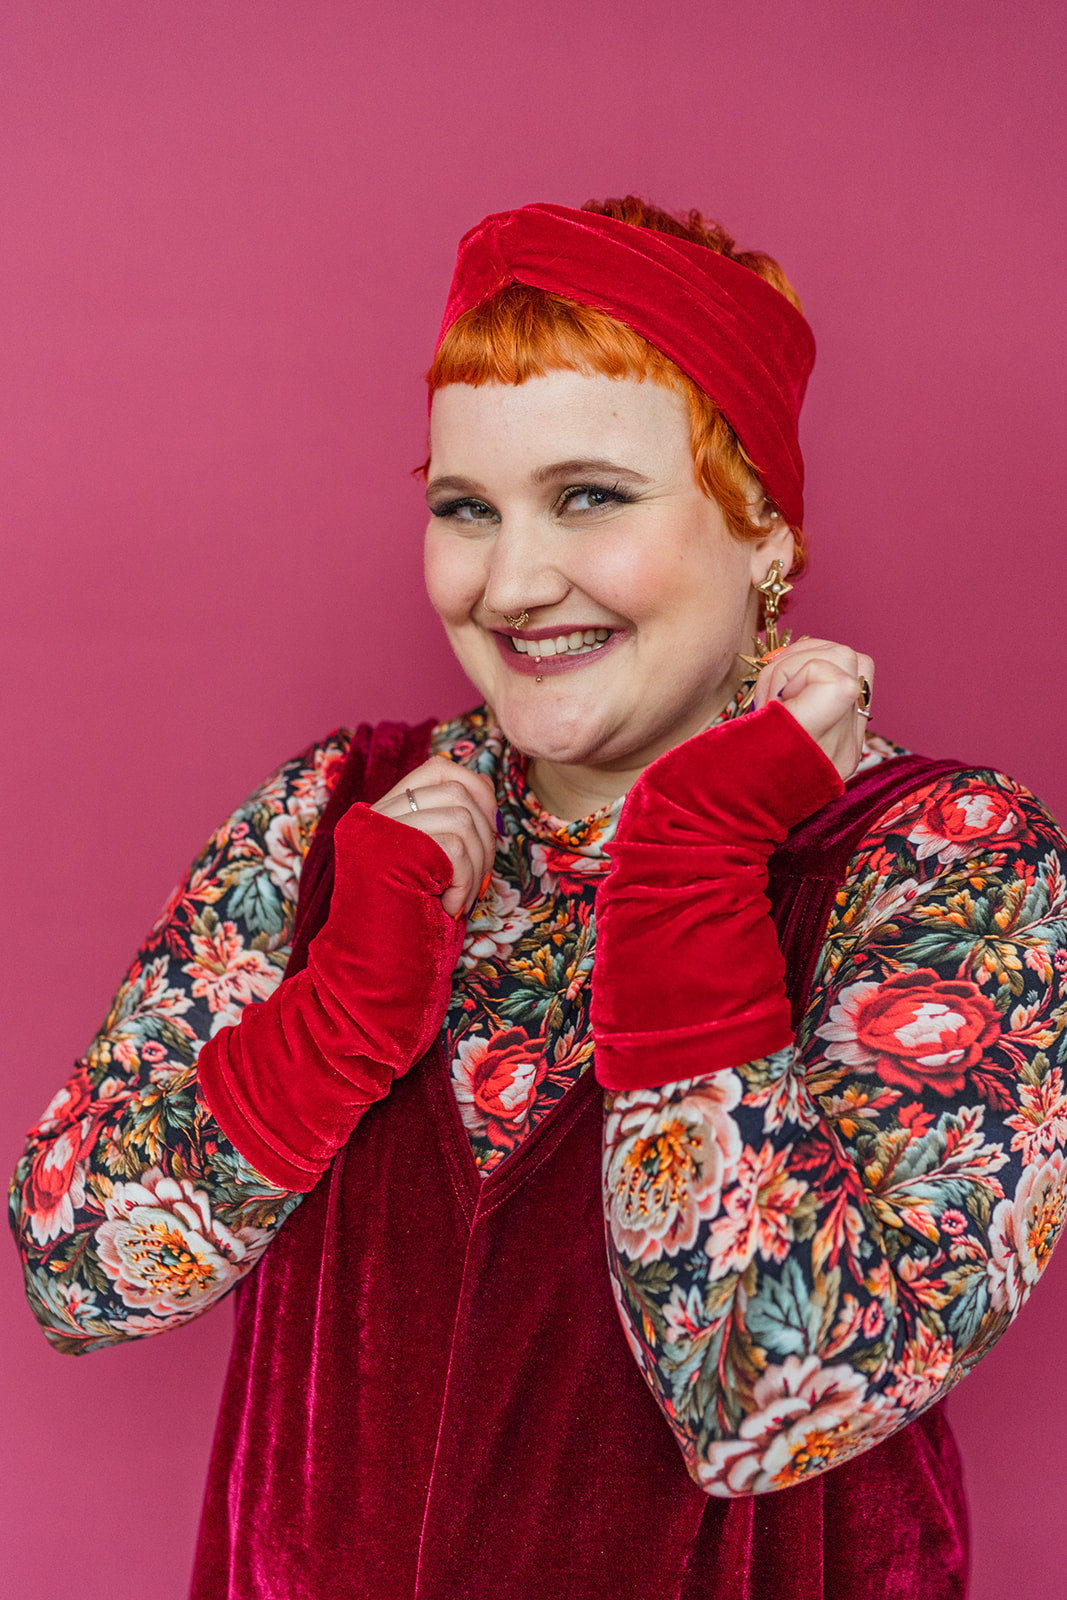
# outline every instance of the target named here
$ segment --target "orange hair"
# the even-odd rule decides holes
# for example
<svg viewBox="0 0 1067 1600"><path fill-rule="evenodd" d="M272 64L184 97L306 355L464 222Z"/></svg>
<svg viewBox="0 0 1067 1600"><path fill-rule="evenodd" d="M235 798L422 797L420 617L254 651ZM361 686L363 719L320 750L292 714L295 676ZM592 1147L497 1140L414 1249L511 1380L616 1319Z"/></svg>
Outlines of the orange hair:
<svg viewBox="0 0 1067 1600"><path fill-rule="evenodd" d="M718 503L730 532L740 540L758 539L767 533L766 521L753 522L751 507L753 488L759 486L754 466L718 407L677 365L645 339L606 312L527 285L513 284L458 318L445 335L426 376L431 393L451 382L478 386L492 382L518 384L558 369L597 373L615 379L647 379L684 396L690 415L690 444L696 478L703 492ZM700 243L756 272L801 310L799 299L777 262L764 254L738 251L732 238L719 224L705 220L697 210L678 218L631 195L623 199L587 202L583 209ZM794 553L791 576L797 577L807 563L803 529L793 527Z"/></svg>

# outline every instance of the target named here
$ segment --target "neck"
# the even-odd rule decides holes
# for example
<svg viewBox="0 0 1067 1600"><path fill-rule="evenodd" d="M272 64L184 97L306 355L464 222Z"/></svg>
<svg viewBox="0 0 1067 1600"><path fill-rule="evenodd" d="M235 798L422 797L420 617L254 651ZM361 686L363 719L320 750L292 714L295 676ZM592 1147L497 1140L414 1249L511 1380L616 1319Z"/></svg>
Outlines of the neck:
<svg viewBox="0 0 1067 1600"><path fill-rule="evenodd" d="M527 780L536 798L549 814L563 821L576 821L611 805L627 793L648 765L660 755L711 726L730 710L740 692L743 676L739 666L732 675L734 679L724 697L710 716L707 705L640 752L631 761L623 757L615 764L586 764L555 761L548 757L529 755L527 767Z"/></svg>
<svg viewBox="0 0 1067 1600"><path fill-rule="evenodd" d="M626 794L651 762L671 748L711 726L727 712L733 701L733 697L709 720L702 720L645 752L645 759L616 766L585 765L554 762L547 758L530 757L527 768L527 780L539 802L550 814L564 821L576 821L612 804Z"/></svg>
<svg viewBox="0 0 1067 1600"><path fill-rule="evenodd" d="M527 780L537 799L549 814L564 821L576 821L610 805L624 795L641 774L642 766L616 771L560 765L537 758L530 760L527 771Z"/></svg>

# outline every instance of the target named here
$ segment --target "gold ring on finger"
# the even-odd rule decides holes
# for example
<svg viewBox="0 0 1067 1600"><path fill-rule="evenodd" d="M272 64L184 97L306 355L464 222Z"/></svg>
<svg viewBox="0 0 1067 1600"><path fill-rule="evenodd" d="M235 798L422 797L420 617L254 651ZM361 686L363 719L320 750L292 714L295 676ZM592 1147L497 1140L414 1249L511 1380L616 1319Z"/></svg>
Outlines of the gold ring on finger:
<svg viewBox="0 0 1067 1600"><path fill-rule="evenodd" d="M871 702L872 696L870 684L865 677L859 676L860 691L856 703L857 712L866 719L871 717Z"/></svg>

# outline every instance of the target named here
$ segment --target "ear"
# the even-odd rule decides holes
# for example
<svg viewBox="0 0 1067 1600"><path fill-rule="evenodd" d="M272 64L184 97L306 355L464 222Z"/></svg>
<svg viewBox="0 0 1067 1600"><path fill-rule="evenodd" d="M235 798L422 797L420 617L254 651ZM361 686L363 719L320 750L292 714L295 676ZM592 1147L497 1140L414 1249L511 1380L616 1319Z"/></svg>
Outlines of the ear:
<svg viewBox="0 0 1067 1600"><path fill-rule="evenodd" d="M774 561L781 560L783 564L783 576L787 576L792 567L794 556L793 529L779 516L769 518L765 516L759 525L768 530L759 538L752 541L750 547L752 584L756 585L765 579Z"/></svg>

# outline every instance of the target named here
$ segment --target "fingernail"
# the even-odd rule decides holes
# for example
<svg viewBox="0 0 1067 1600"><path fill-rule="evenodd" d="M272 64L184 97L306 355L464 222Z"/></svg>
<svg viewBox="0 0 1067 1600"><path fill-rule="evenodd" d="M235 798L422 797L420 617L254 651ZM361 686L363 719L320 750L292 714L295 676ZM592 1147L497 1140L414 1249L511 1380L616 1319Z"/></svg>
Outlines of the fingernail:
<svg viewBox="0 0 1067 1600"><path fill-rule="evenodd" d="M466 916L466 907L462 907L453 915L453 919L457 924Z"/></svg>
<svg viewBox="0 0 1067 1600"><path fill-rule="evenodd" d="M479 891L479 899L483 898L490 884L492 877L492 870L486 873L482 881Z"/></svg>
<svg viewBox="0 0 1067 1600"><path fill-rule="evenodd" d="M496 811L496 828L497 834L502 836L505 830L504 819L502 811L498 808Z"/></svg>

